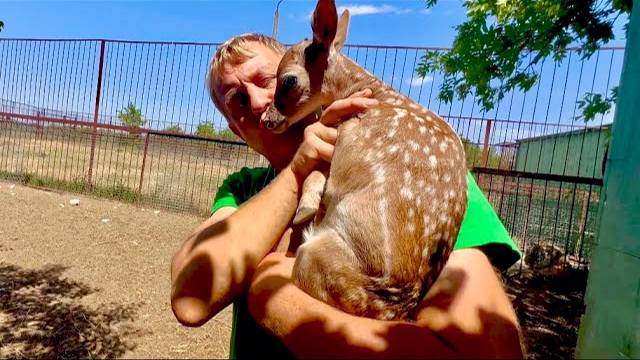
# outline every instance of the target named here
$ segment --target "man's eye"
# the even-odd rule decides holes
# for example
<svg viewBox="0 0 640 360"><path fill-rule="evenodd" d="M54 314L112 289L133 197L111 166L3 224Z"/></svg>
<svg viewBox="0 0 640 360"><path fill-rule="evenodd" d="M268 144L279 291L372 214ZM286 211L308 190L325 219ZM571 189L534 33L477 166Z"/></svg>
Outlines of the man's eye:
<svg viewBox="0 0 640 360"><path fill-rule="evenodd" d="M237 93L235 97L236 99L236 101L240 107L244 107L248 106L249 100L248 95L244 93Z"/></svg>

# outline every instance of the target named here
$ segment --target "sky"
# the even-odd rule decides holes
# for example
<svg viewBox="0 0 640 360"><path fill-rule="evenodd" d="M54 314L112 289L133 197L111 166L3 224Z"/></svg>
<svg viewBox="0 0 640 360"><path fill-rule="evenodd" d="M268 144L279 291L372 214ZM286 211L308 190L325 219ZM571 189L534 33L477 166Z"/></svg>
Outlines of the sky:
<svg viewBox="0 0 640 360"><path fill-rule="evenodd" d="M13 38L150 40L219 43L237 34L248 32L271 34L276 0L198 1L0 1L0 19L6 24L0 38ZM516 94L512 102L508 97L490 114L482 113L468 101L442 107L431 102L442 79L435 75L422 80L411 74L412 63L421 52L404 50L362 49L347 48L348 55L391 85L444 115L455 114L474 117L533 120L542 123L551 122L572 125L576 100L589 91L607 92L618 82L623 52L609 53L582 63L576 55L557 67L546 65L540 89L534 88L529 95ZM113 116L132 100L141 107L145 116L157 120L159 129L166 123L180 123L192 130L200 121L217 117L208 97L203 79L209 57L214 49L206 47L171 47L112 43L107 46L101 112ZM0 97L51 109L71 110L91 114L94 106L98 43L50 43L0 42ZM423 0L350 0L337 2L339 7L348 7L352 15L347 44L450 47L455 36L455 26L465 21L465 10L461 0L441 0L431 9L426 9ZM311 35L309 19L316 0L285 0L280 7L278 39L285 43L294 43ZM519 127L503 127L504 136L494 139L499 142L524 136ZM625 45L619 25L616 29L617 40L607 45ZM469 124L470 137L482 139L481 131ZM549 131L546 126L537 130L532 128L526 131L530 136ZM599 121L610 122L612 113ZM219 113L215 122L223 126Z"/></svg>
<svg viewBox="0 0 640 360"><path fill-rule="evenodd" d="M69 38L104 38L113 39L222 42L232 36L246 32L257 32L271 34L276 0L266 0L153 1L2 1L0 3L0 19L6 23L0 37ZM454 27L465 20L465 10L461 0L440 0L434 8L426 9L424 0L350 0L337 2L338 6L348 7L352 14L348 43L446 47L450 46L455 36ZM279 39L287 43L296 42L310 35L309 16L315 5L315 0L286 0L280 5ZM612 45L624 44L622 33L619 29L617 33L622 39L616 40Z"/></svg>
<svg viewBox="0 0 640 360"><path fill-rule="evenodd" d="M6 23L1 37L72 38L105 38L116 39L221 42L234 35L246 32L256 32L271 34L276 0L210 0L206 1L76 1L0 1L0 18ZM348 6L352 12L351 31L348 43L423 46L450 46L455 34L453 26L465 20L461 1L443 0L434 8L427 10L422 0L409 0L365 1L351 0L347 2L338 1L338 6ZM309 16L315 5L315 1L301 0L285 0L280 6L279 29L278 39L287 43L296 42L310 35Z"/></svg>

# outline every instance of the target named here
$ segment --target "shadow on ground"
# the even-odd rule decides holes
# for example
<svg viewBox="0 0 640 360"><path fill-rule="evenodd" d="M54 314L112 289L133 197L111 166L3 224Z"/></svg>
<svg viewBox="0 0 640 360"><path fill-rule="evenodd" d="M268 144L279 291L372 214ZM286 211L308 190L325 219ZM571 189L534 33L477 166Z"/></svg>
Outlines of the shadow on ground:
<svg viewBox="0 0 640 360"><path fill-rule="evenodd" d="M26 269L0 262L0 357L53 358L83 358L94 357L107 358L120 357L128 350L135 349L135 343L128 340L141 332L132 326L137 306L133 305L112 304L93 309L82 304L82 298L99 290L81 283L66 279L61 275L67 268L57 265L46 266L36 270Z"/></svg>
<svg viewBox="0 0 640 360"><path fill-rule="evenodd" d="M581 317L585 309L583 300L587 281L587 271L567 268L562 271L551 276L537 275L523 273L505 280L508 291L524 332L527 350L527 359L573 359Z"/></svg>

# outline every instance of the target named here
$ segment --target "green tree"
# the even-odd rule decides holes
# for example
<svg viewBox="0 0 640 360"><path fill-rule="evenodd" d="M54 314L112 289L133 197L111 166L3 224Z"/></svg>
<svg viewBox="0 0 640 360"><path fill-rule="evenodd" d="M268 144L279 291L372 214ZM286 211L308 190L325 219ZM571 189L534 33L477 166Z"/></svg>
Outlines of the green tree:
<svg viewBox="0 0 640 360"><path fill-rule="evenodd" d="M197 127L196 131L196 135L204 137L208 137L212 138L216 136L216 131L213 123L209 121L204 121L206 122L201 122Z"/></svg>
<svg viewBox="0 0 640 360"><path fill-rule="evenodd" d="M218 131L217 136L218 137L223 139L232 140L240 140L238 136L237 136L229 129L225 129Z"/></svg>
<svg viewBox="0 0 640 360"><path fill-rule="evenodd" d="M143 117L140 109L136 107L134 103L129 103L127 107L122 110L117 112L117 116L121 121L125 125L131 127L138 128L144 125L146 121Z"/></svg>
<svg viewBox="0 0 640 360"><path fill-rule="evenodd" d="M484 166L482 159L483 153L483 147L473 143L473 142L465 138L461 139L465 151L467 168L471 169L475 166ZM510 164L510 160L508 156L500 156L496 151L495 147L489 146L487 153L487 162L486 167L493 168L509 168Z"/></svg>
<svg viewBox="0 0 640 360"><path fill-rule="evenodd" d="M438 96L443 102L451 102L454 98L463 99L470 94L475 94L478 104L488 111L510 91L517 88L527 92L539 78L534 66L550 56L556 63L566 58L568 46L580 46L579 54L584 58L588 58L602 46L614 38L613 25L619 16L630 13L633 0L465 0L467 20L456 28L457 32L451 52L429 51L422 58L416 70L423 77L433 71L440 71L445 75ZM588 93L578 104L582 111L582 118L586 121L593 119L598 114L606 113L616 99L614 91L612 96ZM426 0L427 7L434 6L438 0Z"/></svg>
<svg viewBox="0 0 640 360"><path fill-rule="evenodd" d="M228 129L224 129L219 131L216 130L214 124L209 121L204 121L206 122L201 122L198 126L196 130L196 135L205 137L222 139L233 140L240 140L232 131Z"/></svg>
<svg viewBox="0 0 640 360"><path fill-rule="evenodd" d="M179 134L184 134L184 132L181 127L177 125L173 125L173 126L168 127L164 129L164 131Z"/></svg>
<svg viewBox="0 0 640 360"><path fill-rule="evenodd" d="M1 32L4 26L4 24L1 20L0 22L0 32Z"/></svg>

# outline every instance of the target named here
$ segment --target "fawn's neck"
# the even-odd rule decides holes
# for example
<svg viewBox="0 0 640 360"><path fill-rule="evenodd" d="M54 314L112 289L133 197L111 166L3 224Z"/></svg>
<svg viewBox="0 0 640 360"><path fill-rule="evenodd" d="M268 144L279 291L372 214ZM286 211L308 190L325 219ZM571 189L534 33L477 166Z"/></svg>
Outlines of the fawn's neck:
<svg viewBox="0 0 640 360"><path fill-rule="evenodd" d="M338 54L332 67L332 71L325 77L325 81L323 85L323 91L330 103L336 100L346 98L357 92L369 88L373 93L371 97L379 100L383 100L388 97L389 91L396 91L387 85L353 61L342 54Z"/></svg>

